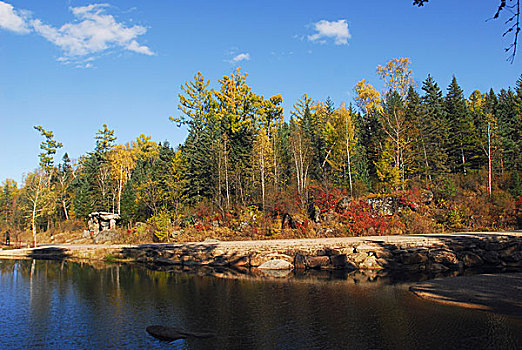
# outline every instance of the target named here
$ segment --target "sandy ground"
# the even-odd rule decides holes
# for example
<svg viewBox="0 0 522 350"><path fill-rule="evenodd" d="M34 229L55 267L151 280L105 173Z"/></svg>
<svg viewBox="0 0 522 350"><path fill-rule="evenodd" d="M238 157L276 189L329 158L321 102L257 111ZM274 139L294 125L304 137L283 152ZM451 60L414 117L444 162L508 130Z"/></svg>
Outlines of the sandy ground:
<svg viewBox="0 0 522 350"><path fill-rule="evenodd" d="M505 273L501 274L485 274L469 276L463 276L439 279L423 282L410 287L410 290L418 296L432 301L452 305L497 313L522 319L522 273Z"/></svg>

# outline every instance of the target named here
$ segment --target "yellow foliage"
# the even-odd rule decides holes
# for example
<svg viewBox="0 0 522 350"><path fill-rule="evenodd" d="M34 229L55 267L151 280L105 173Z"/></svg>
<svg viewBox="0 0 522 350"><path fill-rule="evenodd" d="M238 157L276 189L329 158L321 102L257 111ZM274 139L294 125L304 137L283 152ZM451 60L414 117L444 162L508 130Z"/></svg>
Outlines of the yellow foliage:
<svg viewBox="0 0 522 350"><path fill-rule="evenodd" d="M401 95L402 99L406 97L409 89L414 83L412 71L409 67L412 61L408 58L395 58L387 62L386 66L377 65L377 73L385 83L385 86L388 91L393 90L397 91Z"/></svg>
<svg viewBox="0 0 522 350"><path fill-rule="evenodd" d="M246 83L246 78L247 74L242 75L240 71L240 67L238 67L235 72L219 80L221 87L219 91L213 91L218 101L219 107L217 111L217 115L222 126L232 134L237 133L252 126L256 120L254 112L259 105L261 99L251 91L251 89Z"/></svg>
<svg viewBox="0 0 522 350"><path fill-rule="evenodd" d="M389 142L385 142L383 151L382 151L380 159L375 163L377 175L383 186L383 189L387 191L391 191L399 189L401 181L400 170L395 164L393 154L393 145Z"/></svg>
<svg viewBox="0 0 522 350"><path fill-rule="evenodd" d="M484 111L486 100L484 95L477 90L475 90L470 96L468 100L466 101L468 106L471 111L477 115L481 115Z"/></svg>
<svg viewBox="0 0 522 350"><path fill-rule="evenodd" d="M366 114L373 111L380 111L382 107L381 106L381 99L380 94L371 84L367 83L365 79L363 79L357 83L354 88L356 93L355 100L359 108Z"/></svg>
<svg viewBox="0 0 522 350"><path fill-rule="evenodd" d="M131 142L132 147L135 153L137 159L149 160L157 158L159 155L159 146L157 143L150 141L151 137L141 134L136 140Z"/></svg>

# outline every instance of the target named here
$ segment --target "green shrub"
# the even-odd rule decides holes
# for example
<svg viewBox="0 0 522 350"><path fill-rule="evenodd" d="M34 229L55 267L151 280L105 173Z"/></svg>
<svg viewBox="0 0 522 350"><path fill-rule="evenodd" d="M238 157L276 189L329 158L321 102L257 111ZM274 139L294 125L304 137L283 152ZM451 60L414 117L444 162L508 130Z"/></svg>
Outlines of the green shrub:
<svg viewBox="0 0 522 350"><path fill-rule="evenodd" d="M162 208L157 214L148 219L147 222L149 224L153 227L155 237L159 240L157 241L163 242L167 240L169 235L169 229L171 229L172 223L171 218L171 214L166 208Z"/></svg>

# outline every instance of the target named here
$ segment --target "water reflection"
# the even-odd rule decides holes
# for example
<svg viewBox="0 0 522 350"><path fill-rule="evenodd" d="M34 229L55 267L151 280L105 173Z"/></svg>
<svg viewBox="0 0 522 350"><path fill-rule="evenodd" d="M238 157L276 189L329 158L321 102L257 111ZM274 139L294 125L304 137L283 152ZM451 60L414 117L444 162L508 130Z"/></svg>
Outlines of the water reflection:
<svg viewBox="0 0 522 350"><path fill-rule="evenodd" d="M520 349L522 345L522 321L497 315L434 304L417 298L407 291L408 283L395 283L401 279L396 276L349 274L331 275L317 272L306 275L296 274L287 280L269 279L265 277L226 279L204 276L211 272L203 270L191 273L155 271L128 266L106 265L95 266L65 261L2 260L0 267L0 349L32 348L49 349L85 348L90 349L110 348L117 349L127 348L168 349L174 348L205 349L401 349L405 348L456 349ZM213 331L218 337L210 339L190 339L173 343L160 342L146 334L145 327L154 324L161 324L194 331Z"/></svg>

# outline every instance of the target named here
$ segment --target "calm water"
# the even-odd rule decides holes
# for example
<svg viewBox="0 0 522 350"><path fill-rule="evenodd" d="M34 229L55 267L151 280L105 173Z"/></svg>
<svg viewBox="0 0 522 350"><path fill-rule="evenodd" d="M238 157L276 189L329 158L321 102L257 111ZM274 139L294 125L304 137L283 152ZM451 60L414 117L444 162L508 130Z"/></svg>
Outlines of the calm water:
<svg viewBox="0 0 522 350"><path fill-rule="evenodd" d="M296 280L289 281L229 280L175 273L152 271L128 266L102 265L98 268L71 262L41 261L0 261L0 349L304 349L522 349L522 321L488 313L439 305L419 299L408 292L408 284L354 283L353 279L325 281ZM151 324L168 325L194 331L211 331L216 333L216 338L200 340L196 339L162 342L151 337L144 330Z"/></svg>

